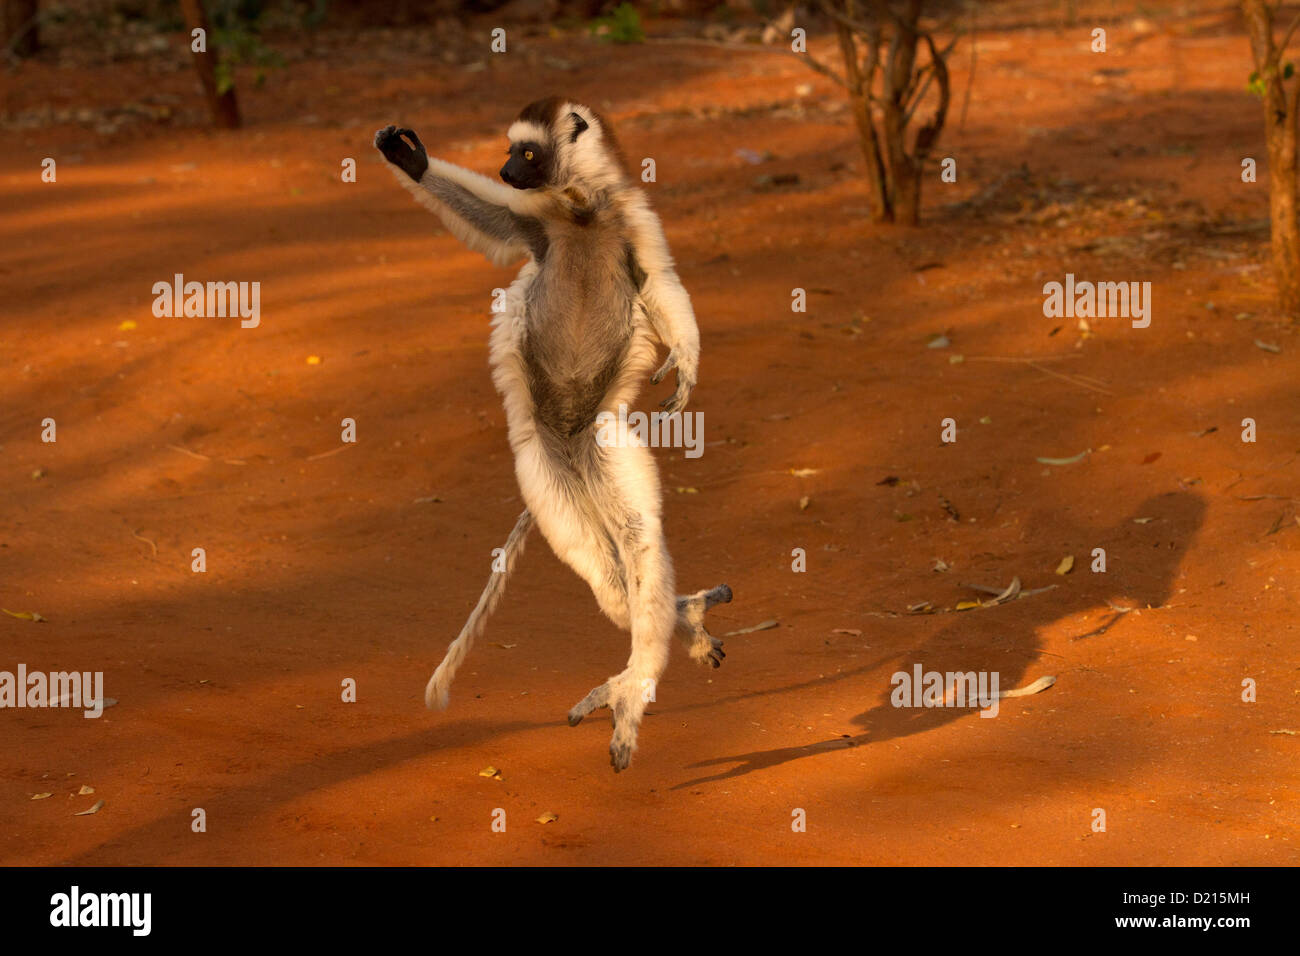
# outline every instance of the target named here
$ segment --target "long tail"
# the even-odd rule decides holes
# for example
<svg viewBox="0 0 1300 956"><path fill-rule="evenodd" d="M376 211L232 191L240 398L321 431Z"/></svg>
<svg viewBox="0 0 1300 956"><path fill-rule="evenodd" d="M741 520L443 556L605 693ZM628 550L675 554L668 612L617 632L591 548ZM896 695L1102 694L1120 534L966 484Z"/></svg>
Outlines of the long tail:
<svg viewBox="0 0 1300 956"><path fill-rule="evenodd" d="M533 515L525 508L505 543L504 554L505 566L503 571L494 571L476 606L427 684L425 694L426 706L431 709L445 709L449 702L449 687L457 671L470 650L475 639L482 633L488 617L492 614L504 592L507 578L513 570L517 556L522 552L524 542L534 523Z"/></svg>

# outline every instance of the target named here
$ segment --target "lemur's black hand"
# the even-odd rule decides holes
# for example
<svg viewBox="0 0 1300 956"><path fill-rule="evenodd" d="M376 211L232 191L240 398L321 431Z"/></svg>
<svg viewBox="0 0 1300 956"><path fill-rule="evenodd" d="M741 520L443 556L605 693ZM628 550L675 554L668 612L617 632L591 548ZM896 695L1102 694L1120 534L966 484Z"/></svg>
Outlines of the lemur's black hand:
<svg viewBox="0 0 1300 956"><path fill-rule="evenodd" d="M374 145L384 155L387 160L402 170L416 182L420 181L429 164L427 152L414 131L389 125L375 134ZM406 137L414 146L408 145L401 137Z"/></svg>

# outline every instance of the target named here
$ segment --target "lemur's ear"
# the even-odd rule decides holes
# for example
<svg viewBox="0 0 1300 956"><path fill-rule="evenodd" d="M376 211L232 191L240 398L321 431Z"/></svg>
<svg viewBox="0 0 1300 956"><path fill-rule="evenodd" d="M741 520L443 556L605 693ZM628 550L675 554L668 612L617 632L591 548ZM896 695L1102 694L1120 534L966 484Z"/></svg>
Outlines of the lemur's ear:
<svg viewBox="0 0 1300 956"><path fill-rule="evenodd" d="M589 124L576 112L571 112L570 116L572 117L575 123L574 129L571 135L571 143L576 141L581 133L585 131L589 128Z"/></svg>

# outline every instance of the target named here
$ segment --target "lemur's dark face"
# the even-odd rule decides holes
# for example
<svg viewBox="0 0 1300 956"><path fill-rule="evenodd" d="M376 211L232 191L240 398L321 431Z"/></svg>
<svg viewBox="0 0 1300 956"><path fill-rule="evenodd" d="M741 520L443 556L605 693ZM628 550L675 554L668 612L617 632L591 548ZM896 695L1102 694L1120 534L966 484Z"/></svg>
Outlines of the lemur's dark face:
<svg viewBox="0 0 1300 956"><path fill-rule="evenodd" d="M512 143L509 152L509 158L500 171L500 175L504 182L513 187L520 190L538 188L546 184L550 177L550 152L536 142Z"/></svg>

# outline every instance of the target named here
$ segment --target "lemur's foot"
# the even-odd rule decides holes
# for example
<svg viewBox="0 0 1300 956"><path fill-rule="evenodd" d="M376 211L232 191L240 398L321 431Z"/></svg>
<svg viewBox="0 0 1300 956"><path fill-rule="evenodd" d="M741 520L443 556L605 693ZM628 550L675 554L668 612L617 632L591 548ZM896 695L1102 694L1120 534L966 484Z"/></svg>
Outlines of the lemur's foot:
<svg viewBox="0 0 1300 956"><path fill-rule="evenodd" d="M414 181L419 182L429 165L426 150L413 130L390 125L375 133L374 144L387 160L407 174Z"/></svg>
<svg viewBox="0 0 1300 956"><path fill-rule="evenodd" d="M701 664L708 663L715 669L720 667L726 655L723 649L723 642L719 639L714 637L701 626L694 634L694 639L689 652L692 659Z"/></svg>
<svg viewBox="0 0 1300 956"><path fill-rule="evenodd" d="M616 738L610 743L611 764L616 774L629 767L631 761L634 745Z"/></svg>
<svg viewBox="0 0 1300 956"><path fill-rule="evenodd" d="M704 612L720 603L729 603L733 597L731 589L724 583L711 589L677 598L678 623L679 631L686 643L688 652L697 663L710 665L714 668L720 667L724 658L723 642L709 633L704 625Z"/></svg>
<svg viewBox="0 0 1300 956"><path fill-rule="evenodd" d="M613 716L614 729L609 748L611 764L615 773L626 770L630 764L637 744L638 728L640 718L638 709L629 705L627 699L611 701Z"/></svg>
<svg viewBox="0 0 1300 956"><path fill-rule="evenodd" d="M733 598L733 593L729 586L725 583L712 588L704 594L705 604L706 610L720 603L730 603Z"/></svg>
<svg viewBox="0 0 1300 956"><path fill-rule="evenodd" d="M588 715L593 711L602 707L609 706L610 692L609 682L607 682L593 689L577 704L569 711L568 720L570 726L576 726Z"/></svg>

